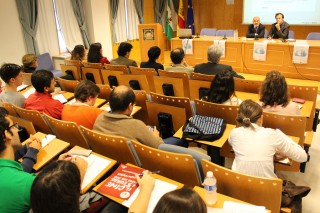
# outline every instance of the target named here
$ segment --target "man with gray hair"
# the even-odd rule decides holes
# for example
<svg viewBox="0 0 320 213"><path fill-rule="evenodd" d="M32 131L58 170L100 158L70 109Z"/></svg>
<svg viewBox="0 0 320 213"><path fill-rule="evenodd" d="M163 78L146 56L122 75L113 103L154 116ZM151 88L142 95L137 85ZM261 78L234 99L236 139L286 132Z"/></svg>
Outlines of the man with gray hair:
<svg viewBox="0 0 320 213"><path fill-rule="evenodd" d="M233 77L241 78L244 79L244 77L236 73L232 68L232 66L221 64L219 64L220 59L222 55L222 50L220 46L216 45L212 45L210 46L209 46L207 54L208 54L208 61L209 62L196 65L194 71L195 73L199 73L209 75L216 75L226 70L230 72Z"/></svg>

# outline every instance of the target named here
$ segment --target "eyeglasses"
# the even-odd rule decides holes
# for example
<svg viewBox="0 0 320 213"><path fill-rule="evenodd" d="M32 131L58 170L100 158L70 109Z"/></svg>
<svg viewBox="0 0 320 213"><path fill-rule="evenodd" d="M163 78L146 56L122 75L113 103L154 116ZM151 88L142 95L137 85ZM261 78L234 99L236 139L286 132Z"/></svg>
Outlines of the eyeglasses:
<svg viewBox="0 0 320 213"><path fill-rule="evenodd" d="M12 129L10 128L15 127L17 130L19 126L18 122L13 123L10 127L9 125L8 129Z"/></svg>

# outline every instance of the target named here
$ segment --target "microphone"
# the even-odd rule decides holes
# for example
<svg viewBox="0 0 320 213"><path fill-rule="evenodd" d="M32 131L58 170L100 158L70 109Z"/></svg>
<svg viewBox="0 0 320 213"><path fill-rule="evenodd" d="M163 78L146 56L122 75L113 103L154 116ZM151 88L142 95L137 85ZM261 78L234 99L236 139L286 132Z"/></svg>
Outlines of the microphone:
<svg viewBox="0 0 320 213"><path fill-rule="evenodd" d="M227 38L225 33L223 39L226 40Z"/></svg>
<svg viewBox="0 0 320 213"><path fill-rule="evenodd" d="M258 40L260 39L256 36L259 34L255 33L254 36L254 40Z"/></svg>

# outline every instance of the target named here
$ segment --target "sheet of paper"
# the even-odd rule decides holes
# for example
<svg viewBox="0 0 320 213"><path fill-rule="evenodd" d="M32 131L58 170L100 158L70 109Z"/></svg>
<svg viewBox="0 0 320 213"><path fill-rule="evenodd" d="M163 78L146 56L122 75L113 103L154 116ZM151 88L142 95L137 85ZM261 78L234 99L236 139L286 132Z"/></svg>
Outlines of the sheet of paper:
<svg viewBox="0 0 320 213"><path fill-rule="evenodd" d="M49 144L50 142L56 138L56 136L54 135L49 134L45 136L46 137L42 139L41 141L42 145L42 148Z"/></svg>
<svg viewBox="0 0 320 213"><path fill-rule="evenodd" d="M73 99L66 104L71 105L75 103L76 103L76 99L75 98Z"/></svg>
<svg viewBox="0 0 320 213"><path fill-rule="evenodd" d="M150 201L148 206L147 213L152 213L154 208L160 199L165 193L175 190L177 187L176 185L157 179L155 181L155 185L153 191L152 190ZM130 207L132 203L136 198L138 195L140 191L140 188L138 188L132 195L129 200L123 202L122 205L127 206L125 207Z"/></svg>
<svg viewBox="0 0 320 213"><path fill-rule="evenodd" d="M26 99L27 98L32 94L35 92L35 88L31 88L29 89L23 93L23 95Z"/></svg>
<svg viewBox="0 0 320 213"><path fill-rule="evenodd" d="M207 208L207 213L234 213L232 211L223 209L208 207Z"/></svg>
<svg viewBox="0 0 320 213"><path fill-rule="evenodd" d="M86 186L90 184L92 180L108 166L108 165L112 162L108 160L97 156L93 154L92 153L89 157L85 157L81 156L82 157L88 161L88 167L86 172L81 186L81 190L85 188Z"/></svg>
<svg viewBox="0 0 320 213"><path fill-rule="evenodd" d="M17 91L21 91L29 86L25 84L23 84L17 87Z"/></svg>
<svg viewBox="0 0 320 213"><path fill-rule="evenodd" d="M54 94L53 99L60 101L62 104L67 103L67 99L62 95L64 94L57 94L59 95L55 95Z"/></svg>
<svg viewBox="0 0 320 213"><path fill-rule="evenodd" d="M224 204L223 209L225 210L232 211L234 213L265 213L267 212L265 207L263 206L257 206L249 204L236 203L236 202L229 201L225 201Z"/></svg>

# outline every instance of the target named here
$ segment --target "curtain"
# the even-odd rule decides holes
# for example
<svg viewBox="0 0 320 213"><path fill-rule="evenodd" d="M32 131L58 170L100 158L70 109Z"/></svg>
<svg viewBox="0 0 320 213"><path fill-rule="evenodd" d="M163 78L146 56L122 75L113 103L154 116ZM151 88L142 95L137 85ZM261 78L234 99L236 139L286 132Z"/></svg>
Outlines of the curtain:
<svg viewBox="0 0 320 213"><path fill-rule="evenodd" d="M119 4L119 0L110 0L110 7L111 17L112 29L112 33L113 43L116 43L117 41L116 35L115 24L117 16Z"/></svg>
<svg viewBox="0 0 320 213"><path fill-rule="evenodd" d="M39 8L38 29L36 34L36 38L38 45L39 49L39 53L42 54L47 52L51 55L58 55L59 53L59 44L57 34L57 30L55 20L53 1L39 1Z"/></svg>
<svg viewBox="0 0 320 213"><path fill-rule="evenodd" d="M166 0L154 0L154 21L155 23L159 23L162 24L163 29L164 29L163 16L166 6Z"/></svg>
<svg viewBox="0 0 320 213"><path fill-rule="evenodd" d="M135 9L133 0L126 0L127 4L126 6L127 10L127 27L128 25L127 34L127 39L130 40L138 39L139 37L138 26L139 22L139 18L136 10Z"/></svg>
<svg viewBox="0 0 320 213"><path fill-rule="evenodd" d="M142 24L144 23L144 0L133 0L134 2L134 4L136 11L137 14L139 19L139 23Z"/></svg>
<svg viewBox="0 0 320 213"><path fill-rule="evenodd" d="M74 46L79 44L83 44L81 33L79 28L78 23L74 14L71 2L71 0L54 0L57 12L58 19L60 24L63 35L67 48L69 51L73 50Z"/></svg>
<svg viewBox="0 0 320 213"><path fill-rule="evenodd" d="M90 44L89 38L85 21L85 18L82 4L82 0L71 0L72 5L74 13L80 29L81 31L82 38L84 45L87 49L89 48Z"/></svg>
<svg viewBox="0 0 320 213"><path fill-rule="evenodd" d="M116 38L114 42L117 43L118 43L122 42L127 41L126 28L125 2L124 0L120 0L119 2L117 14L113 28L114 28L114 31Z"/></svg>
<svg viewBox="0 0 320 213"><path fill-rule="evenodd" d="M39 54L38 45L37 46L36 36L38 21L38 0L16 0L16 4L18 9L19 15L19 19L22 26L23 30L24 37L27 50L28 53L33 53L37 55Z"/></svg>

